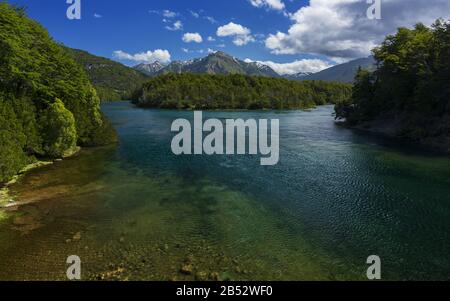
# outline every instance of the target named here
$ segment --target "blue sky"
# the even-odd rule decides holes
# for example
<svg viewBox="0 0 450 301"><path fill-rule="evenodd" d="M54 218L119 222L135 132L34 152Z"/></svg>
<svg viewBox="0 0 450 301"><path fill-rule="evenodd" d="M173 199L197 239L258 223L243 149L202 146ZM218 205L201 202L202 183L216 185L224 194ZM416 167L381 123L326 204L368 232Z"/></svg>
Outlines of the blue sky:
<svg viewBox="0 0 450 301"><path fill-rule="evenodd" d="M158 58L167 61L170 53L170 60L183 60L205 56L209 50L221 50L242 59L258 60L266 63L281 73L291 73L303 71L317 71L333 64L370 54L370 49L377 45L385 35L394 32L398 26L410 26L419 21L430 24L437 17L450 18L450 1L446 0L391 0L383 6L383 20L370 20L365 16L368 5L365 0L228 0L224 1L208 0L113 0L81 0L81 20L69 20L66 15L68 5L65 0L13 0L8 2L27 7L28 15L45 26L55 39L71 47L86 50L94 54L114 59L129 65L137 64L141 60L151 61Z"/></svg>

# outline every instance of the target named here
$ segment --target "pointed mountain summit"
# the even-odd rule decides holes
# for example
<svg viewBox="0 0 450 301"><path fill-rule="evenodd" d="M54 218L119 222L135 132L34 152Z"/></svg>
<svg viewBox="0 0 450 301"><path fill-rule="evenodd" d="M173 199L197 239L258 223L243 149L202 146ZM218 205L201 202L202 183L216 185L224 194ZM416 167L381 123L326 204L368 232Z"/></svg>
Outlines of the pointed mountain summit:
<svg viewBox="0 0 450 301"><path fill-rule="evenodd" d="M147 64L143 63L137 65L132 68L143 73L147 75L152 75L164 68L165 66L158 61L155 61L155 62Z"/></svg>
<svg viewBox="0 0 450 301"><path fill-rule="evenodd" d="M280 77L271 67L256 62L248 63L238 59L224 52L218 51L211 53L205 57L187 61L175 61L166 66L165 67L158 63L146 64L141 64L133 68L148 75L153 76L169 73L183 73L206 74L219 74L223 75L232 74L239 74L270 77Z"/></svg>

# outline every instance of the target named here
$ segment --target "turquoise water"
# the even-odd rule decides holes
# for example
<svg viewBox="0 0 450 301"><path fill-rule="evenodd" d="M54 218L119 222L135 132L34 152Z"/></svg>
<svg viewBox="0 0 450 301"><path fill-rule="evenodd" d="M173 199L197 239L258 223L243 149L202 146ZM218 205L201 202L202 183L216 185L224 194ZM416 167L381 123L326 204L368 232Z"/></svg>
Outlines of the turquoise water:
<svg viewBox="0 0 450 301"><path fill-rule="evenodd" d="M280 119L280 163L275 166L260 166L259 156L174 156L170 150L172 120L179 118L192 119L193 112L137 109L126 102L103 104L103 109L119 132L120 143L117 147L85 150L78 156L31 172L25 176L11 189L16 198L29 204L8 212L8 218L0 223L0 279L65 279L66 257L75 253L82 258L84 279L127 280L228 280L366 280L367 256L375 255L381 256L383 280L450 279L450 157L421 152L388 140L363 135L334 125L331 106L324 106L310 112L296 111L266 112L204 112L205 118Z"/></svg>

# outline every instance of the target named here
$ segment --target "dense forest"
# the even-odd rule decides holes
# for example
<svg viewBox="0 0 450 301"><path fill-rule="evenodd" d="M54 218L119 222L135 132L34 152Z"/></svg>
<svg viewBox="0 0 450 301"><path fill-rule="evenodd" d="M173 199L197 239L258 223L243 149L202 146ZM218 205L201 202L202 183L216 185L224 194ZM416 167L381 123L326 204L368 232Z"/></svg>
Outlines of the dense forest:
<svg viewBox="0 0 450 301"><path fill-rule="evenodd" d="M450 147L450 23L438 19L431 27L427 27L422 24L417 24L414 29L400 28L396 34L388 36L380 47L373 50L377 65L377 69L373 72L361 69L357 74L352 96L347 102L340 103L336 107L337 118L344 118L350 126L362 127L372 131L389 132L393 136L406 138L434 148L449 151Z"/></svg>
<svg viewBox="0 0 450 301"><path fill-rule="evenodd" d="M101 57L95 56L85 51L76 49L66 48L70 55L84 68L96 90L98 95L102 101L129 100L133 91L142 85L149 77L140 72L114 61Z"/></svg>
<svg viewBox="0 0 450 301"><path fill-rule="evenodd" d="M213 75L184 73L182 74L167 74L150 79L133 97L135 105L143 107L178 109L302 109L330 103L344 102L351 94L351 85L339 83L312 81L301 82L278 78L259 77L243 75Z"/></svg>
<svg viewBox="0 0 450 301"><path fill-rule="evenodd" d="M6 181L29 163L40 157L51 158L60 158L71 153L79 146L91 146L108 144L116 139L114 129L100 112L100 101L84 70L67 53L64 48L53 41L44 28L27 17L23 9L14 7L2 2L0 6L0 169L0 183Z"/></svg>

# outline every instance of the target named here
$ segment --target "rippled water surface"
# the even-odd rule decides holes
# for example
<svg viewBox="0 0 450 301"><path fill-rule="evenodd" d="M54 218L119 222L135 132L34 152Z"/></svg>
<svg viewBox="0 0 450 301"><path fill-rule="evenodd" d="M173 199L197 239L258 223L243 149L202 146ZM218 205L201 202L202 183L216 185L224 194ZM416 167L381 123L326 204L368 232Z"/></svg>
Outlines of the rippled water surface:
<svg viewBox="0 0 450 301"><path fill-rule="evenodd" d="M330 105L309 112L207 112L205 117L224 118L280 118L280 164L272 167L259 166L259 156L197 156L179 157L172 155L170 125L175 118L192 118L192 112L140 110L125 102L104 104L103 110L113 122L120 134L120 145L116 147L84 150L76 157L30 172L10 189L14 197L27 204L0 214L0 279L65 279L66 257L75 254L81 257L83 279L126 280L229 280L328 280L365 280L368 256L375 254L381 256L383 279L450 279L450 158L414 151L389 141L363 135L335 126Z"/></svg>

